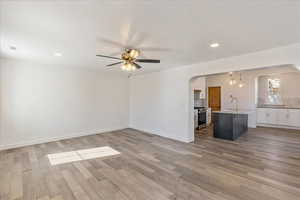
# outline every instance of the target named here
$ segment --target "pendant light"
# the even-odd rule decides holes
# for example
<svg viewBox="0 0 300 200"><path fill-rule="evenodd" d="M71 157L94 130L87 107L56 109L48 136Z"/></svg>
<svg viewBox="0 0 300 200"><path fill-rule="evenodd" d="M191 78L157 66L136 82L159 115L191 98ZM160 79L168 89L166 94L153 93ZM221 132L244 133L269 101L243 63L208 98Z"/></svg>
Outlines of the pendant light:
<svg viewBox="0 0 300 200"><path fill-rule="evenodd" d="M242 73L240 71L240 75L239 86L240 88L244 87L244 84L242 80Z"/></svg>
<svg viewBox="0 0 300 200"><path fill-rule="evenodd" d="M236 81L233 77L233 72L228 73L230 74L230 79L229 84L231 85L235 85L236 83Z"/></svg>

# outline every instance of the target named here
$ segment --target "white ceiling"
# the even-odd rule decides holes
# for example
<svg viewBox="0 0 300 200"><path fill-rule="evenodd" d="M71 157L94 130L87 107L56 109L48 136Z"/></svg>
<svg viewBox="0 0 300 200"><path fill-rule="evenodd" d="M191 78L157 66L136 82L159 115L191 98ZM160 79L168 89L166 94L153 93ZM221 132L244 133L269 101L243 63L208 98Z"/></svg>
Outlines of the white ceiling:
<svg viewBox="0 0 300 200"><path fill-rule="evenodd" d="M296 0L169 0L30 0L0 0L1 25L0 29L1 37L1 56L27 60L50 64L57 64L73 66L105 68L105 64L111 64L114 60L96 57L96 53L111 55L122 49L117 45L113 45L110 41L137 48L145 48L149 51L143 51L143 55L147 58L154 58L161 59L161 64L144 64L144 72L217 59L291 44L300 42L300 3ZM214 42L220 43L220 48L210 48L209 45ZM61 52L63 57L53 57L54 52ZM18 51L12 51L8 48L12 45L16 46Z"/></svg>

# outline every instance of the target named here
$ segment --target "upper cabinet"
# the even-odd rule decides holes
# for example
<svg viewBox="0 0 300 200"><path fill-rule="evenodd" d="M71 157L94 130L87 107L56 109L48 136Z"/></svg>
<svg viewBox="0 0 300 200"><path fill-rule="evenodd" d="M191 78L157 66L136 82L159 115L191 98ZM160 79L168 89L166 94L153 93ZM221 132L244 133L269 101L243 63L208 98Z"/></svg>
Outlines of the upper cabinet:
<svg viewBox="0 0 300 200"><path fill-rule="evenodd" d="M194 89L194 100L200 99L201 91L201 90Z"/></svg>
<svg viewBox="0 0 300 200"><path fill-rule="evenodd" d="M193 90L194 90L196 94L195 98L204 99L206 98L206 78L204 77L198 77L200 78L195 78L191 80L191 86Z"/></svg>

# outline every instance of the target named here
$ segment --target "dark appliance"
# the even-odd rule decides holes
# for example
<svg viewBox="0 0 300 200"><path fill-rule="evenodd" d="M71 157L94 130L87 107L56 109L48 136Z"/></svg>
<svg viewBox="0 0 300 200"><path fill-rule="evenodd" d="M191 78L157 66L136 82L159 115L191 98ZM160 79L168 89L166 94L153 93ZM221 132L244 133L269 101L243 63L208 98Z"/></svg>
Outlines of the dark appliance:
<svg viewBox="0 0 300 200"><path fill-rule="evenodd" d="M201 126L202 127L206 125L207 118L206 120L207 114L206 116L207 109L204 107L195 107L193 108L198 110L198 124L197 128L198 130Z"/></svg>

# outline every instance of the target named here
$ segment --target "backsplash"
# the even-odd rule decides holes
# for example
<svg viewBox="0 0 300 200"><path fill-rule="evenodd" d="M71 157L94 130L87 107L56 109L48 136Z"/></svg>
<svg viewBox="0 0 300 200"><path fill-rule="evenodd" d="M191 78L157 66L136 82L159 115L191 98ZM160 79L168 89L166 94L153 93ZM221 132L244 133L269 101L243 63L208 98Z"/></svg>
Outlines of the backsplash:
<svg viewBox="0 0 300 200"><path fill-rule="evenodd" d="M258 106L273 105L279 105L277 106L283 105L289 107L300 108L300 97L297 97L293 98L281 98L281 100L277 102L271 102L267 99L263 98L258 98Z"/></svg>
<svg viewBox="0 0 300 200"><path fill-rule="evenodd" d="M194 101L194 107L205 107L205 99L197 99L195 100Z"/></svg>

